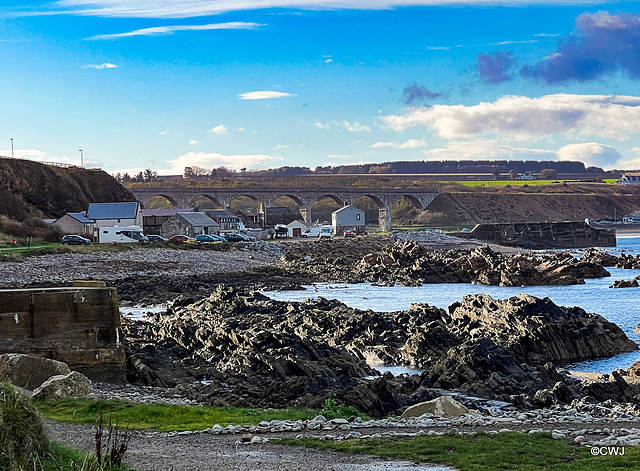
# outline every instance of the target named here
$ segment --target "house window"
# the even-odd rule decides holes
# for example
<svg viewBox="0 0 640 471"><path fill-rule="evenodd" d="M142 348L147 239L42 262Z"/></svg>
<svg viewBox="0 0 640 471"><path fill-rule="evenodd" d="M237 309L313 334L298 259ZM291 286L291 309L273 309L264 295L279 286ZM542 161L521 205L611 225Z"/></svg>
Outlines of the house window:
<svg viewBox="0 0 640 471"><path fill-rule="evenodd" d="M356 214L356 220L360 221L359 220L361 219L361 215L360 214Z"/></svg>

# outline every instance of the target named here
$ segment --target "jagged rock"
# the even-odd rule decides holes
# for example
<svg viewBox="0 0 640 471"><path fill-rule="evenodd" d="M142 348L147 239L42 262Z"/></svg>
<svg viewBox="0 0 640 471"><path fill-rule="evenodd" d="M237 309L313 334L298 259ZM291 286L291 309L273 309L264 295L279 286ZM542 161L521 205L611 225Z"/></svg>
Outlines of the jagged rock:
<svg viewBox="0 0 640 471"><path fill-rule="evenodd" d="M83 397L92 392L93 390L91 382L87 377L76 371L73 371L66 375L60 375L52 376L39 387L34 390L32 397L35 400L42 400L52 398L79 397Z"/></svg>
<svg viewBox="0 0 640 471"><path fill-rule="evenodd" d="M450 396L441 396L430 401L422 402L414 405L406 409L401 416L405 418L412 417L418 417L428 413L432 414L439 417L455 417L469 413L469 409Z"/></svg>
<svg viewBox="0 0 640 471"><path fill-rule="evenodd" d="M537 365L551 361L557 364L562 364L612 356L619 353L637 350L638 346L615 324L608 321L598 314L588 313L578 307L567 308L555 305L549 298L541 299L522 294L505 300L496 300L486 295L475 295L465 296L462 301L452 304L448 309L452 319L457 322L456 328L460 333L467 332L471 339L478 338L491 338L495 343L511 350L521 362Z"/></svg>
<svg viewBox="0 0 640 471"><path fill-rule="evenodd" d="M8 381L16 386L32 390L34 390L51 377L57 375L65 375L71 372L67 364L59 361L23 354L11 354L6 354L0 355L0 381Z"/></svg>
<svg viewBox="0 0 640 471"><path fill-rule="evenodd" d="M635 279L629 280L616 280L608 287L611 288L625 288L638 287L639 285L638 280L634 278Z"/></svg>

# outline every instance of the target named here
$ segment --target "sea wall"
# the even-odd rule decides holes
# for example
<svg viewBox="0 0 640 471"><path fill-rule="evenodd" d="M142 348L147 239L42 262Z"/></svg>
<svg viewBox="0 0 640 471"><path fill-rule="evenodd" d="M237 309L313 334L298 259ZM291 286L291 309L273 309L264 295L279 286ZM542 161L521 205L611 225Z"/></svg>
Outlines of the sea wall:
<svg viewBox="0 0 640 471"><path fill-rule="evenodd" d="M121 332L117 293L115 288L108 288L100 283L80 283L76 286L61 288L16 289L0 290L0 353L24 353L66 362L72 370L79 371L95 382L125 383L125 349Z"/></svg>
<svg viewBox="0 0 640 471"><path fill-rule="evenodd" d="M516 223L478 224L471 232L459 232L454 235L461 237L477 239L504 245L535 249L572 248L603 247L616 247L616 234L614 229L599 229L591 227L584 222L546 222L544 223Z"/></svg>

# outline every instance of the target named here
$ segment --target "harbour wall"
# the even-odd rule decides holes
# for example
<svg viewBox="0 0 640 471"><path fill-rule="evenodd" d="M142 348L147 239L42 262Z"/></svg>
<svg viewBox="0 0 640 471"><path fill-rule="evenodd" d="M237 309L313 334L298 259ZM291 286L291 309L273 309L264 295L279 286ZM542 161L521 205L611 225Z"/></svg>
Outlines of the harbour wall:
<svg viewBox="0 0 640 471"><path fill-rule="evenodd" d="M126 379L125 366L126 362L116 289L107 287L101 282L75 282L73 287L0 290L0 353L23 353L57 360L67 363L71 370L78 371L94 381L124 384Z"/></svg>

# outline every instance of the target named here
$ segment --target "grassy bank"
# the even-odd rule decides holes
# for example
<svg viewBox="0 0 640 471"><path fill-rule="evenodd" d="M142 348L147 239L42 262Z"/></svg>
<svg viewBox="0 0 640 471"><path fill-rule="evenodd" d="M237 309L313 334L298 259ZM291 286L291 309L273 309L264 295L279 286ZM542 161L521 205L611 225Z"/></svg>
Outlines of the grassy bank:
<svg viewBox="0 0 640 471"><path fill-rule="evenodd" d="M93 401L85 399L63 399L40 402L36 403L38 408L45 418L77 424L95 424L97 415L101 411L107 414L111 413L120 426L135 429L154 429L161 432L175 431L202 430L217 424L224 426L231 424L239 424L256 425L262 421L281 420L304 420L311 419L324 411L297 409L275 410L264 410L224 407L178 406L160 404L137 404L121 401Z"/></svg>
<svg viewBox="0 0 640 471"><path fill-rule="evenodd" d="M624 456L592 456L589 448L572 446L567 440L554 440L546 433L532 435L512 432L493 435L481 434L474 436L447 435L435 437L420 437L412 439L384 440L351 440L338 442L313 439L297 440L278 440L282 444L310 447L322 450L328 450L367 454L417 462L442 464L454 467L461 471L534 471L538 470L559 471L591 471L640 469L640 447L626 447Z"/></svg>

